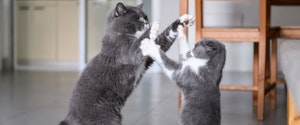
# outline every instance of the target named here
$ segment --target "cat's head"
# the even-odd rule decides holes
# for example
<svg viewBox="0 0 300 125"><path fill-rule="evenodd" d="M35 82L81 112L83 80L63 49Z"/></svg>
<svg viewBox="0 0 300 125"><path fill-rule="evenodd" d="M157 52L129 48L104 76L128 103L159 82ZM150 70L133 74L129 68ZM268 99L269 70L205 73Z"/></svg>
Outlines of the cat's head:
<svg viewBox="0 0 300 125"><path fill-rule="evenodd" d="M222 70L224 65L226 56L226 52L225 45L217 40L215 39L202 39L202 40L196 43L194 49L193 48L193 53L196 58L207 59L208 61L208 65L212 66L214 68Z"/></svg>
<svg viewBox="0 0 300 125"><path fill-rule="evenodd" d="M109 31L115 32L121 34L129 34L137 36L135 37L140 37L148 28L149 30L149 25L148 16L143 12L142 7L143 5L141 4L137 6L125 6L124 4L120 3L118 3L115 8L110 14L107 21L107 27Z"/></svg>

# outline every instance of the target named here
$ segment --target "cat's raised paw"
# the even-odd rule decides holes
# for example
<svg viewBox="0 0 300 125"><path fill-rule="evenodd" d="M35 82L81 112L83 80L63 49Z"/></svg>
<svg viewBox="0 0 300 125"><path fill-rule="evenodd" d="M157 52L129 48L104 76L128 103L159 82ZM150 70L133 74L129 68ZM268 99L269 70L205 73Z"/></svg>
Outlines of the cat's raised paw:
<svg viewBox="0 0 300 125"><path fill-rule="evenodd" d="M156 57L157 55L158 53L159 55L160 46L155 43L156 42L152 40L146 38L146 39L143 40L142 39L141 44L139 48L141 49L143 56L145 56Z"/></svg>
<svg viewBox="0 0 300 125"><path fill-rule="evenodd" d="M188 27L194 25L195 21L195 17L193 15L185 14L183 15L178 19L180 19L180 23L184 24L183 25Z"/></svg>
<svg viewBox="0 0 300 125"><path fill-rule="evenodd" d="M154 21L151 27L150 33L149 36L151 40L155 40L158 34L159 26L159 22L158 21Z"/></svg>

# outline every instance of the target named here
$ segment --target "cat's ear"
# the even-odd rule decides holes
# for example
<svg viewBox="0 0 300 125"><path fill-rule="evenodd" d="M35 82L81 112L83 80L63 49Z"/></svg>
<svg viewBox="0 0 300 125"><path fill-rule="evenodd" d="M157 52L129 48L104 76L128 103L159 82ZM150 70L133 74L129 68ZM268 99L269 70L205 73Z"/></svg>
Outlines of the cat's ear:
<svg viewBox="0 0 300 125"><path fill-rule="evenodd" d="M114 16L117 17L125 14L126 12L127 14L127 9L124 5L124 3L123 5L120 1L116 6Z"/></svg>
<svg viewBox="0 0 300 125"><path fill-rule="evenodd" d="M144 4L142 3L136 6L138 8L142 8Z"/></svg>

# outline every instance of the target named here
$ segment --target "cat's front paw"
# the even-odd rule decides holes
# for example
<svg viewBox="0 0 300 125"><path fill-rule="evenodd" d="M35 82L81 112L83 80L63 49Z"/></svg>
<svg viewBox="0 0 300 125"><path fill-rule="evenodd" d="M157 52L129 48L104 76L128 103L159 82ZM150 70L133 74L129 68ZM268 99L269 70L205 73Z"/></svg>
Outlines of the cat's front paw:
<svg viewBox="0 0 300 125"><path fill-rule="evenodd" d="M156 44L154 40L152 40L145 38L147 39L142 40L141 43L140 47L139 48L141 49L143 57L144 56L149 56L153 58L156 58L154 57L158 56L160 48L160 46Z"/></svg>
<svg viewBox="0 0 300 125"><path fill-rule="evenodd" d="M195 17L193 15L186 14L182 15L179 19L181 24L182 22L183 26L188 27L194 25L195 21Z"/></svg>
<svg viewBox="0 0 300 125"><path fill-rule="evenodd" d="M159 22L158 21L154 21L151 27L150 34L149 33L150 40L155 40L158 34L159 26Z"/></svg>

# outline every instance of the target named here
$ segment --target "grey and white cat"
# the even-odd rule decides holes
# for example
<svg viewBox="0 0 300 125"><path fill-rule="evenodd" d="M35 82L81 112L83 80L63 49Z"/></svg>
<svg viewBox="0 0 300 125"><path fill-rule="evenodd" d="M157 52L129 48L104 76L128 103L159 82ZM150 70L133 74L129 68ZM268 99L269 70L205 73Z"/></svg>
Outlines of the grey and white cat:
<svg viewBox="0 0 300 125"><path fill-rule="evenodd" d="M146 69L154 62L151 58L143 56L139 48L141 40L149 36L149 22L146 14L142 10L142 5L134 6L126 6L122 3L118 3L107 19L106 29L106 33L102 41L103 45L102 51L89 62L83 71L73 91L70 101L68 114L64 120L59 125L121 125L121 110L129 96L137 85ZM168 50L178 35L177 26L186 26L189 22L189 20L186 16L176 20L159 35L155 40L156 43L160 45L163 51Z"/></svg>
<svg viewBox="0 0 300 125"><path fill-rule="evenodd" d="M158 63L168 77L176 82L177 85L183 94L183 105L180 116L180 121L182 125L220 125L221 118L220 113L221 113L220 106L220 97L219 84L222 76L222 72L225 61L225 56L226 52L224 44L214 39L203 39L195 44L195 47L190 51L187 40L182 26L179 26L178 29L179 35L178 37L180 45L179 45L181 61L178 63L172 60L166 56L164 52L160 49L160 45L158 45L151 39L144 39L141 43L140 47L144 56L149 56L158 62ZM155 36L155 32L151 32L150 35Z"/></svg>

